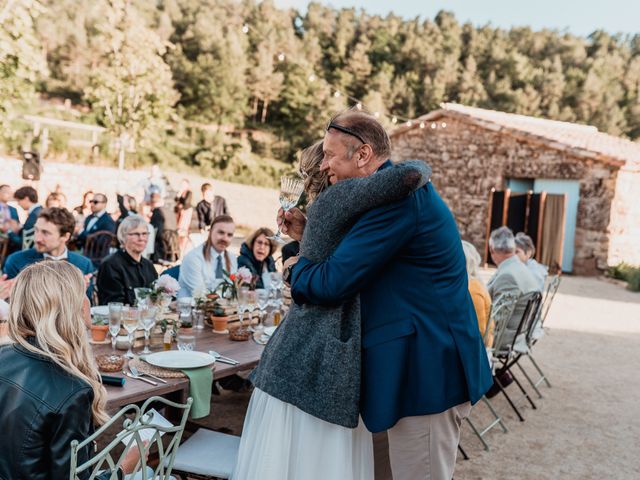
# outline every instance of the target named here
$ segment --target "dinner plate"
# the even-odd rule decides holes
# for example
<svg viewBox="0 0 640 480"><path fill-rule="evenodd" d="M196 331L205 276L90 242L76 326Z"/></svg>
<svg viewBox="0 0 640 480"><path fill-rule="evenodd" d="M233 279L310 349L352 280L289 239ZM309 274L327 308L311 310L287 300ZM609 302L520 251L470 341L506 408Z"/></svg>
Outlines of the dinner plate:
<svg viewBox="0 0 640 480"><path fill-rule="evenodd" d="M277 328L277 326L270 326L264 328L264 335L270 336L273 335L273 334Z"/></svg>
<svg viewBox="0 0 640 480"><path fill-rule="evenodd" d="M91 307L91 314L94 315L96 314L105 316L109 315L109 309L108 305L105 305L101 306L97 306Z"/></svg>
<svg viewBox="0 0 640 480"><path fill-rule="evenodd" d="M172 369L198 368L210 365L215 362L215 358L207 353L194 351L188 351L172 350L153 353L145 357L145 361L150 364L158 367Z"/></svg>

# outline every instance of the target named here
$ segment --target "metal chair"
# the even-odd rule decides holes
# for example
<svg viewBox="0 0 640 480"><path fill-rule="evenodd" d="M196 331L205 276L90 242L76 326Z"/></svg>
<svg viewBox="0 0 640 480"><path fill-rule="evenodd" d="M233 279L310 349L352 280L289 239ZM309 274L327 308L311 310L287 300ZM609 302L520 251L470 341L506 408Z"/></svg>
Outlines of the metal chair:
<svg viewBox="0 0 640 480"><path fill-rule="evenodd" d="M494 328L494 345L496 339L501 338L507 323L511 316L517 302L519 296L514 293L506 293L499 296L491 307L490 317L483 335L483 339L485 339L492 325ZM483 395L481 401L486 405L493 417L493 420L488 425L481 427L476 426L469 416L466 419L473 432L479 439L485 450L490 451L490 446L483 437L495 427L499 425L505 434L508 430L501 417L496 410L490 399ZM490 346L487 350L491 367L493 373L495 361L492 354L494 349ZM479 403L474 406L475 411L478 407Z"/></svg>
<svg viewBox="0 0 640 480"><path fill-rule="evenodd" d="M35 227L30 228L22 230L22 250L27 250L33 247L35 238Z"/></svg>
<svg viewBox="0 0 640 480"><path fill-rule="evenodd" d="M174 474L178 476L183 480L192 479L229 479L233 473L237 459L240 441L240 437L222 433L203 428L200 429L179 447L174 462Z"/></svg>
<svg viewBox="0 0 640 480"><path fill-rule="evenodd" d="M99 267L103 259L111 253L111 249L116 245L116 235L112 232L108 230L101 230L91 234L87 237L83 254L92 261L96 269Z"/></svg>
<svg viewBox="0 0 640 480"><path fill-rule="evenodd" d="M522 398L527 399L533 410L538 408L529 394L512 370L512 367L516 365L522 356L528 353L528 347L538 313L542 296L540 292L530 292L523 295L519 298L515 308L522 302L526 302L526 306L513 338L507 339L502 336L501 343L497 343L494 350L494 356L500 364L494 377L496 383L510 405L517 415L521 422L524 418L518 409L514 401L508 394L505 387L500 381L501 374L510 373L514 381L522 393Z"/></svg>
<svg viewBox="0 0 640 480"><path fill-rule="evenodd" d="M130 447L138 448L140 453L140 461L136 469L128 478L133 477L137 480L172 480L171 473L177 448L180 442L192 403L192 398L188 399L185 405L175 403L160 397L155 396L146 400L141 408L133 404L123 408L104 425L92 435L81 442L74 439L71 443L71 459L70 480L80 480L81 475L83 479L94 480L106 470L111 471L110 480L117 480L117 471ZM153 403L161 403L165 405L182 411L182 417L179 425L169 427L149 426L150 420L147 415L149 409ZM82 464L78 464L78 453L84 449L91 446L103 433L122 420L123 428L104 449ZM160 460L154 469L147 465L146 457L151 447L157 447ZM146 447L139 432L153 428L154 432ZM120 443L125 440L125 449L118 455L112 456L115 450L120 451Z"/></svg>

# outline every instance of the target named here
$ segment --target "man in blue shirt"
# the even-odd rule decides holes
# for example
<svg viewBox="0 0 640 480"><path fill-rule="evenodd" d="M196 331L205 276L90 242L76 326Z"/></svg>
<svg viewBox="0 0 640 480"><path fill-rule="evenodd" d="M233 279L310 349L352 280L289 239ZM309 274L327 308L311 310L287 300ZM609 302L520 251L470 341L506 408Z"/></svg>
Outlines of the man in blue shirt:
<svg viewBox="0 0 640 480"><path fill-rule="evenodd" d="M42 210L35 223L34 248L13 253L7 258L4 270L9 279L16 277L24 268L31 264L45 259L58 260L65 260L79 268L85 277L88 286L95 268L88 258L74 252L69 252L66 245L75 228L75 220L73 216L67 209L56 207ZM89 288L88 294L92 293Z"/></svg>
<svg viewBox="0 0 640 480"><path fill-rule="evenodd" d="M26 235L31 235L37 218L42 208L38 201L38 193L32 186L24 186L15 191L14 197L21 208L27 212L28 216L25 222L22 226L16 221L12 221L12 230L9 234L11 243L10 250L15 251L23 248L23 241Z"/></svg>
<svg viewBox="0 0 640 480"><path fill-rule="evenodd" d="M390 461L394 480L425 478L436 480L450 480L453 475L461 421L469 412L471 404L477 402L492 384L491 371L479 332L474 308L469 294L465 259L458 231L453 216L430 182L401 201L371 210L360 217L329 258L317 264L302 256L288 261L293 300L299 304L334 305L360 294L362 327L362 367L360 413L367 428L373 432L388 431ZM324 157L320 169L328 174L330 184L355 177L368 176L391 165L389 139L383 127L372 116L359 112L346 112L335 117L327 128L323 144ZM301 239L305 221L301 211L294 209L286 213L283 231L296 239Z"/></svg>

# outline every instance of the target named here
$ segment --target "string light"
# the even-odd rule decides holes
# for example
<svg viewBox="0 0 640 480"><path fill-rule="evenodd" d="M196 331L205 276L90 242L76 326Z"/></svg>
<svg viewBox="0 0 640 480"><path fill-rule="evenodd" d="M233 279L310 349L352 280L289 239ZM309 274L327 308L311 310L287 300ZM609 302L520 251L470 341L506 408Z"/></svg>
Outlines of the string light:
<svg viewBox="0 0 640 480"><path fill-rule="evenodd" d="M393 124L396 124L398 120L396 116L393 116L391 120Z"/></svg>
<svg viewBox="0 0 640 480"><path fill-rule="evenodd" d="M373 113L375 114L373 114L375 118L379 118L380 117L380 113L377 111L375 112Z"/></svg>
<svg viewBox="0 0 640 480"><path fill-rule="evenodd" d="M277 57L280 62L283 62L285 59L286 58L284 53L282 52L280 53L279 53Z"/></svg>
<svg viewBox="0 0 640 480"><path fill-rule="evenodd" d="M244 24L243 24L242 28L242 32L246 34L249 32L249 27L246 23Z"/></svg>
<svg viewBox="0 0 640 480"><path fill-rule="evenodd" d="M446 122L442 122L441 125L442 128L446 128L447 125Z"/></svg>
<svg viewBox="0 0 640 480"><path fill-rule="evenodd" d="M338 91L336 90L334 94L334 97L338 98L338 97L342 96L341 95L340 91Z"/></svg>
<svg viewBox="0 0 640 480"><path fill-rule="evenodd" d="M425 128L425 124L424 122L420 122L419 127L421 128L419 129L423 129Z"/></svg>
<svg viewBox="0 0 640 480"><path fill-rule="evenodd" d="M431 129L436 129L437 125L435 122L432 122L431 125Z"/></svg>
<svg viewBox="0 0 640 480"><path fill-rule="evenodd" d="M356 105L357 110L362 110L362 105L359 101Z"/></svg>
<svg viewBox="0 0 640 480"><path fill-rule="evenodd" d="M406 122L406 126L409 127L411 127L413 123L412 122L411 120L410 120Z"/></svg>
<svg viewBox="0 0 640 480"><path fill-rule="evenodd" d="M316 75L314 74L310 74L308 78L309 81L314 82L316 79Z"/></svg>

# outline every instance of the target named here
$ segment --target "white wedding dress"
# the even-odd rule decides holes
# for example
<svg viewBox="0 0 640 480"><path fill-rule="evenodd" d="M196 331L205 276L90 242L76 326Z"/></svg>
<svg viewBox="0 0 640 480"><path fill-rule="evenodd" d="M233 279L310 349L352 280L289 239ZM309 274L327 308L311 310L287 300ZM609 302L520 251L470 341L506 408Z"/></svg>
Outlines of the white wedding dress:
<svg viewBox="0 0 640 480"><path fill-rule="evenodd" d="M237 461L232 480L373 480L374 470L372 436L361 420L355 430L330 423L308 414L290 404L281 401L256 388L252 394L244 424Z"/></svg>

